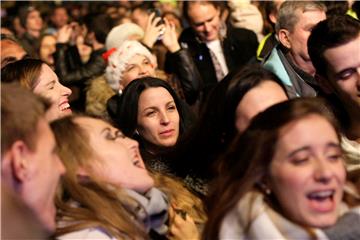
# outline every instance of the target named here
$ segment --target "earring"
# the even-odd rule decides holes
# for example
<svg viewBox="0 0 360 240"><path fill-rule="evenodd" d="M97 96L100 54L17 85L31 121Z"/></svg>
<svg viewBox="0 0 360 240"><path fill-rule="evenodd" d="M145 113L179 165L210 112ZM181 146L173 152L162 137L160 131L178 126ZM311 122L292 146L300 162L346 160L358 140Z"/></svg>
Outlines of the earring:
<svg viewBox="0 0 360 240"><path fill-rule="evenodd" d="M271 194L271 190L265 183L261 182L259 183L258 184L258 185L261 191L267 195L270 195Z"/></svg>

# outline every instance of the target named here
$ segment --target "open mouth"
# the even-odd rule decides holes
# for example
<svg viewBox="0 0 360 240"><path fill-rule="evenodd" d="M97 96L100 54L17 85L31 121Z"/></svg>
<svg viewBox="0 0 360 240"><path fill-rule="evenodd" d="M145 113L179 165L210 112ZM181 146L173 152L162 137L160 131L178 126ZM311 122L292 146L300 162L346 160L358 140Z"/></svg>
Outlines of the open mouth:
<svg viewBox="0 0 360 240"><path fill-rule="evenodd" d="M71 112L70 105L70 104L66 102L67 103L64 103L60 105L60 109L61 111L65 111L70 110Z"/></svg>
<svg viewBox="0 0 360 240"><path fill-rule="evenodd" d="M326 190L322 191L318 191L307 194L307 198L309 199L310 203L310 207L316 211L320 212L324 212L333 211L335 207L335 203L334 198L335 194L335 190Z"/></svg>

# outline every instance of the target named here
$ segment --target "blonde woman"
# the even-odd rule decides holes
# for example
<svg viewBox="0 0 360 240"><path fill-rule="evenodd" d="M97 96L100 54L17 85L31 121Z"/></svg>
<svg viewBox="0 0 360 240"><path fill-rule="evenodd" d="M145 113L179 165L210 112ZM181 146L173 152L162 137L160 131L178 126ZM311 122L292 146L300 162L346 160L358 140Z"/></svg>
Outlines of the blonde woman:
<svg viewBox="0 0 360 240"><path fill-rule="evenodd" d="M52 126L59 149L59 155L67 170L60 187L56 202L58 209L58 226L56 234L59 239L71 239L75 238L88 239L145 239L159 235L177 239L197 239L199 234L194 222L200 224L205 221L201 203L181 186L173 180L160 176L154 179L145 168L139 151L137 142L124 136L121 131L113 127L105 121L93 118L81 116L72 116L54 122ZM163 191L155 187L157 181Z"/></svg>

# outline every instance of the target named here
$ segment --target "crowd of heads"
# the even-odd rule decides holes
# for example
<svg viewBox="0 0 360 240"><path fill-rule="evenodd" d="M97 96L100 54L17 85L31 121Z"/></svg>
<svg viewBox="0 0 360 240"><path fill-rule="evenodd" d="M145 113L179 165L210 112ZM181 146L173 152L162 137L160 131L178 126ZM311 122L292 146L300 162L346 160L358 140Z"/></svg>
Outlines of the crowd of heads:
<svg viewBox="0 0 360 240"><path fill-rule="evenodd" d="M2 236L9 238L21 238L28 233L28 237L70 239L89 236L97 238L136 239L164 238L169 239L256 239L299 236L309 239L326 235L330 238L343 227L341 219L355 213L359 220L360 191L360 23L356 16L357 5L310 1L287 1L253 2L175 1L137 2L122 2L36 3L9 3L5 4L1 32L1 160L2 201L6 208L6 215L23 220L17 224L18 234L12 225ZM234 49L247 51L253 43L260 46L247 61L229 57ZM71 101L86 93L85 108L74 109ZM274 44L259 63L259 55L271 35ZM240 13L249 13L248 24L238 25L243 17ZM216 83L205 76L214 69ZM204 70L205 63L212 68ZM266 230L258 231L265 224ZM253 24L254 19L262 20Z"/></svg>

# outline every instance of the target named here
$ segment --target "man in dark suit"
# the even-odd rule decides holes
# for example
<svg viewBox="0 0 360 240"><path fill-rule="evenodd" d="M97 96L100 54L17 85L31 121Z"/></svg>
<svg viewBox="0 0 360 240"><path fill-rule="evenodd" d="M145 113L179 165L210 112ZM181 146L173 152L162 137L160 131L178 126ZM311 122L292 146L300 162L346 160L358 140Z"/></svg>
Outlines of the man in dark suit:
<svg viewBox="0 0 360 240"><path fill-rule="evenodd" d="M255 33L246 29L227 27L220 17L221 13L221 7L218 2L206 1L184 1L183 8L183 14L191 26L183 31L179 39L182 49L186 49L196 67L197 73L194 73L193 76L183 76L182 79L187 79L191 82L199 81L194 85L198 94L195 100L199 100L205 99L210 90L231 71L238 68L247 63L253 58L255 59L258 43L257 38ZM177 53L173 53L167 55L167 61L166 70L176 72L178 68L175 66L182 63L180 58L177 57Z"/></svg>

